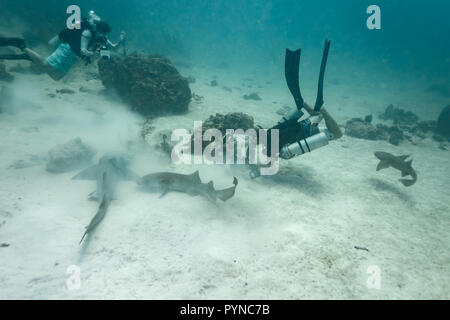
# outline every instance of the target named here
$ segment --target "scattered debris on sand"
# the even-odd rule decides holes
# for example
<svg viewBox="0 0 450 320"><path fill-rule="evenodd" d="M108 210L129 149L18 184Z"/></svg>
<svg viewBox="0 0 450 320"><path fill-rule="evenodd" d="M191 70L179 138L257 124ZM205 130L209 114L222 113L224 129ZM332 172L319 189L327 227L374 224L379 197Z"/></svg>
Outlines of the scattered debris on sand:
<svg viewBox="0 0 450 320"><path fill-rule="evenodd" d="M63 94L73 94L76 92L70 89L64 88L62 89L56 89L56 93Z"/></svg>
<svg viewBox="0 0 450 320"><path fill-rule="evenodd" d="M48 158L40 156L36 155L29 155L24 159L18 160L13 162L9 167L9 169L22 169L44 164Z"/></svg>
<svg viewBox="0 0 450 320"><path fill-rule="evenodd" d="M247 95L245 95L243 97L243 99L248 100L253 100L258 101L262 100L258 93L255 92Z"/></svg>
<svg viewBox="0 0 450 320"><path fill-rule="evenodd" d="M204 101L204 97L196 94L194 93L192 96L195 102L199 104L203 102Z"/></svg>

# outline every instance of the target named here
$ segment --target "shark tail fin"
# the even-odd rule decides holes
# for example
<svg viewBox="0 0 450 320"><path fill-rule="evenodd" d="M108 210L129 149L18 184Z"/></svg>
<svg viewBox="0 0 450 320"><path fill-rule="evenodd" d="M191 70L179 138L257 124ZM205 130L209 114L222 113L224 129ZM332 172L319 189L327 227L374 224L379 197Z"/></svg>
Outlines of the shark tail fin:
<svg viewBox="0 0 450 320"><path fill-rule="evenodd" d="M233 182L234 186L223 190L220 190L216 191L216 194L218 198L224 202L225 202L234 196L236 188L238 184L238 180L235 176Z"/></svg>
<svg viewBox="0 0 450 320"><path fill-rule="evenodd" d="M88 233L87 229L84 234L83 235L83 236L80 241L79 244L80 246L81 244Z"/></svg>
<svg viewBox="0 0 450 320"><path fill-rule="evenodd" d="M388 168L390 166L388 161L382 160L381 160L378 165L376 169L376 171L380 171L380 170Z"/></svg>
<svg viewBox="0 0 450 320"><path fill-rule="evenodd" d="M105 194L102 199L102 201L99 206L96 214L89 224L86 228L86 230L80 242L81 245L81 243L87 234L94 230L103 219L105 216L109 206L110 201L110 197L109 196Z"/></svg>

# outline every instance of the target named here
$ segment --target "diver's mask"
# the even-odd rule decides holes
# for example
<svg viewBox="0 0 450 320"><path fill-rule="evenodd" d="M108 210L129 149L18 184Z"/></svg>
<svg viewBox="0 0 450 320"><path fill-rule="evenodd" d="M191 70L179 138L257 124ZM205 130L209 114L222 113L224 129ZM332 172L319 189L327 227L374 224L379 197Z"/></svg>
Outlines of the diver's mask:
<svg viewBox="0 0 450 320"><path fill-rule="evenodd" d="M97 22L98 24L101 20L101 19L98 15L97 16L93 10L89 11L89 12L87 20L91 27L95 29Z"/></svg>

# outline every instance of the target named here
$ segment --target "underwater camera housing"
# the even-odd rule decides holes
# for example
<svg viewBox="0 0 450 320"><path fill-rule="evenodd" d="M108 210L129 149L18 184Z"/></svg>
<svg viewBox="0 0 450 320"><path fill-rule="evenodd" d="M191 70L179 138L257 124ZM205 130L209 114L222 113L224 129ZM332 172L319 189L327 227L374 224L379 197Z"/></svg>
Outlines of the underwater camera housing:
<svg viewBox="0 0 450 320"><path fill-rule="evenodd" d="M110 55L110 51L104 44L100 49L100 53L101 59L108 60L109 60L111 56Z"/></svg>

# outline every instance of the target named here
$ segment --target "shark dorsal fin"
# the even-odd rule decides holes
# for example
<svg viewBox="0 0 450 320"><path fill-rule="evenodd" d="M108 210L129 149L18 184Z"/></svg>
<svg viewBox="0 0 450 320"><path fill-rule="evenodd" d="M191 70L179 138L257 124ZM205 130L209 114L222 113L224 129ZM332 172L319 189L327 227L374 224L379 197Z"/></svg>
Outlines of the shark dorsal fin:
<svg viewBox="0 0 450 320"><path fill-rule="evenodd" d="M201 183L201 180L199 175L199 171L198 170L194 172L191 176L194 181L197 182Z"/></svg>

